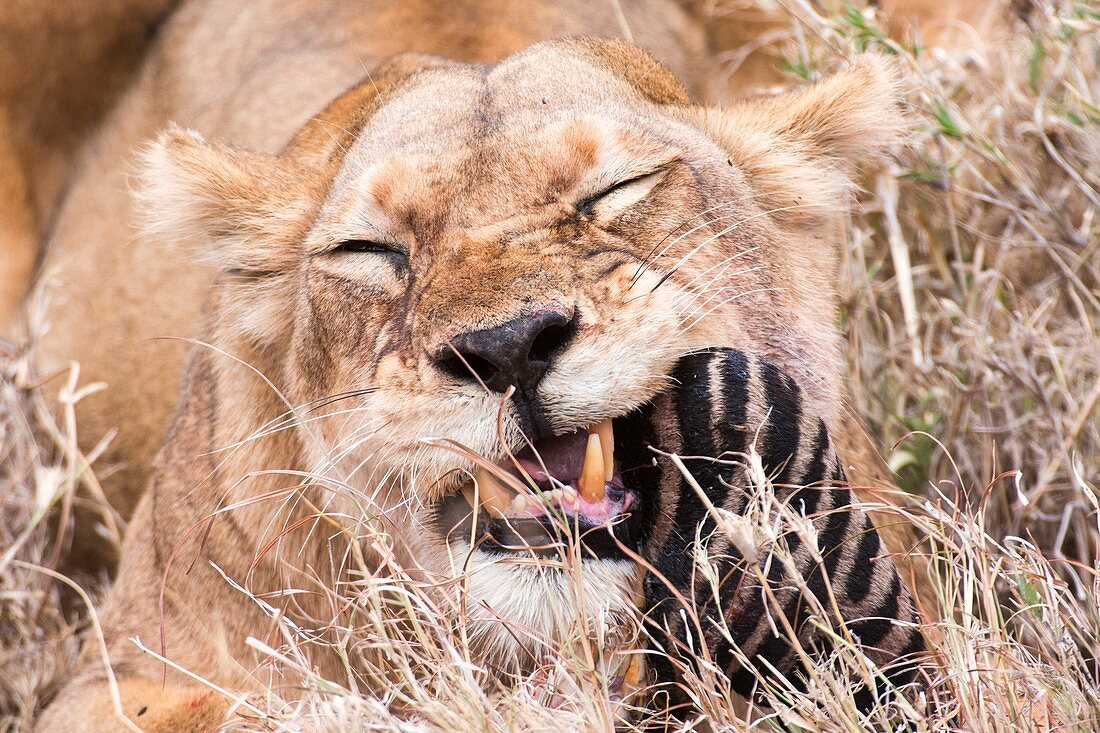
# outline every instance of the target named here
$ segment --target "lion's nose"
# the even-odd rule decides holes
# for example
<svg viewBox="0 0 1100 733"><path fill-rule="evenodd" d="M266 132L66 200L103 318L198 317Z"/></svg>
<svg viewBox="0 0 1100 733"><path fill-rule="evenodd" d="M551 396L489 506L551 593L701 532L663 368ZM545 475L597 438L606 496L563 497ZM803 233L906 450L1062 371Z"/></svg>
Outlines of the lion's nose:
<svg viewBox="0 0 1100 733"><path fill-rule="evenodd" d="M503 393L512 385L522 394L530 395L548 369L552 358L569 340L574 329L571 318L561 311L541 310L494 327L459 334L441 349L437 357L437 365L446 372L464 381L484 383L491 390Z"/></svg>

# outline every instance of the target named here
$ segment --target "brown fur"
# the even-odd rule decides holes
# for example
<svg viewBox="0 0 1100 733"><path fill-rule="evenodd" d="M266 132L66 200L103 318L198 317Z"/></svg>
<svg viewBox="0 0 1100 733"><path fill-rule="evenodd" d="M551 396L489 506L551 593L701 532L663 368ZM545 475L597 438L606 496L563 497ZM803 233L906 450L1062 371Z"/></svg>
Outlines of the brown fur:
<svg viewBox="0 0 1100 733"><path fill-rule="evenodd" d="M107 381L112 388L85 403L78 429L93 444L110 430L119 430L103 460L119 467L104 483L113 503L128 518L148 478L150 465L172 417L187 347L163 337L199 337L202 308L215 270L194 264L191 256L150 239L135 241L137 219L129 192L138 147L171 120L212 138L266 154L277 154L311 115L361 80L365 71L409 49L464 62L485 62L502 58L541 38L570 34L617 35L621 29L610 4L532 2L525 0L494 4L490 12L471 0L439 6L434 0L294 2L213 3L202 0L184 5L167 24L134 89L127 94L91 148L63 203L43 270L51 275L51 331L39 346L46 364L63 364L78 357L86 379ZM706 48L695 21L667 0L641 0L623 5L628 18L637 20L636 40L663 60L700 96L708 94ZM340 136L339 121L314 123L315 137L328 145ZM137 268L143 277L104 279L104 273L120 273ZM223 29L249 29L247 44ZM374 91L368 81L362 94Z"/></svg>
<svg viewBox="0 0 1100 733"><path fill-rule="evenodd" d="M157 25L177 0L68 0L64 2L40 2L36 0L6 0L0 7L0 253L0 336L14 329L13 317L30 278L41 240L49 230L58 196L70 174L77 151L136 72Z"/></svg>
<svg viewBox="0 0 1100 733"><path fill-rule="evenodd" d="M243 640L273 627L256 605L228 586L211 563L258 594L283 588L304 570L328 585L343 578L310 518L315 506L352 514L371 504L394 539L399 559L432 576L451 574L451 549L413 529L427 515L426 502L456 488L462 461L419 440L449 436L492 458L519 444L514 427L501 445L496 432L497 397L453 384L430 360L457 333L501 323L535 307L567 307L578 316L580 332L540 387L552 428L566 431L627 410L661 390L678 356L701 346L729 345L763 355L797 377L834 434L847 434L834 320L835 235L855 162L889 145L900 128L890 72L866 60L829 82L774 102L755 102L724 110L693 107L687 100L707 93L709 73L700 30L676 5L655 0L622 3L637 40L672 70L623 42L537 41L574 32L617 35L618 19L603 4L481 3L294 2L253 4L194 2L174 16L136 85L114 113L65 199L48 263L56 263L54 329L42 346L46 361L79 358L87 376L112 386L83 412L82 434L89 442L118 425L112 458L126 463L108 486L123 513L138 502L103 622L129 710L140 701L171 721L183 693L149 687L162 668L128 643L135 634L152 646L164 624L170 657L216 683L244 691L267 682ZM112 730L101 669L91 656L39 725L44 732L78 728L94 715L97 729ZM580 218L573 203L629 176L660 169L627 206L608 199ZM346 238L384 239L408 250L407 270L375 257L329 251ZM610 609L630 604L625 579L593 562L591 598ZM148 340L158 336L200 337L206 345L192 349L182 400L155 469L149 469L179 391L184 345ZM125 183L135 148L171 121L178 122L145 150L138 190L146 208L142 231ZM297 490L298 476L246 477L262 469L312 471L343 479L359 502L322 481ZM256 436L294 406L320 404L298 430ZM217 508L274 491L297 499L281 509L264 500L209 519ZM485 655L508 662L516 648L489 633ZM672 241L670 250L633 283L647 253ZM285 527L298 527L278 544L305 550L260 552ZM326 405L315 401L366 386L376 391ZM662 273L698 246L663 286L653 289ZM300 612L323 619L326 609L306 599ZM728 291L699 290L717 272ZM337 667L322 654L312 661L324 675Z"/></svg>

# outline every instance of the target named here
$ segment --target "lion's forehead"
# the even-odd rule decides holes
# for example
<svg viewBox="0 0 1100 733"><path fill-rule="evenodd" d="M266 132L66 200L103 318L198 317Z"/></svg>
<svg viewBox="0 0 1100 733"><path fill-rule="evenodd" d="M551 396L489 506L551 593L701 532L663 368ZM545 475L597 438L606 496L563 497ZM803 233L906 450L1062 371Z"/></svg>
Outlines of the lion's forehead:
<svg viewBox="0 0 1100 733"><path fill-rule="evenodd" d="M524 217L556 216L561 205L568 205L626 178L677 157L682 150L653 117L640 116L623 109L602 109L598 106L521 110L486 123L486 115L473 108L460 115L452 109L420 123L422 131L411 136L401 121L403 116L431 118L431 106L411 106L362 137L348 155L330 195L330 214L335 217L356 217L368 212L386 228L418 227L436 234L444 227L465 230L519 224Z"/></svg>
<svg viewBox="0 0 1100 733"><path fill-rule="evenodd" d="M540 57L520 57L494 67L455 65L421 71L387 92L345 156L334 190L364 187L364 179L415 176L433 188L423 192L440 198L462 187L467 194L480 185L489 190L510 185L513 199L527 192L541 197L547 184L561 186L598 162L598 155L654 126L658 113L627 84L607 70L567 55L554 69Z"/></svg>
<svg viewBox="0 0 1100 733"><path fill-rule="evenodd" d="M422 69L384 93L384 98L364 128L361 138L385 145L398 141L414 145L469 135L482 135L526 117L547 115L566 110L590 112L628 107L641 110L650 107L636 88L605 66L570 53L561 53L550 47L533 49L509 58L494 66L454 63Z"/></svg>

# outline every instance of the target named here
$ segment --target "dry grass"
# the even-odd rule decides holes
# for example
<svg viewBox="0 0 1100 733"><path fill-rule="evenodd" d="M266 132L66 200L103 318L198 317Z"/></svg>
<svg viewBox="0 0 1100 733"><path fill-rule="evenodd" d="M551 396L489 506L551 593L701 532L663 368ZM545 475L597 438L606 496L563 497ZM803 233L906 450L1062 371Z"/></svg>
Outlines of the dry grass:
<svg viewBox="0 0 1100 733"><path fill-rule="evenodd" d="M908 72L908 98L916 121L914 139L890 170L870 179L849 229L842 276L842 326L853 346L850 367L853 400L913 501L902 510L932 540L934 601L943 620L927 626L936 650L924 693L885 704L865 720L851 707L847 681L874 674L856 648L840 643L833 666L818 668L807 693L771 686L766 709L749 710L725 696L708 671L689 685L697 702L716 727L772 729L778 717L792 729L854 731L904 718L913 730L1094 730L1100 727L1100 405L1100 15L1085 2L1002 2L1009 31L990 45L953 52L920 49L885 36L871 13L843 9L829 14L808 0L731 0L714 4L715 15L767 12L775 20L759 53L781 59L793 83L830 72L857 49L896 55ZM258 695L241 708L243 730L527 730L606 729L617 712L583 644L549 663L544 675L507 690L493 689L487 672L474 664L457 615L397 568L385 574L367 572L347 594L356 612L338 621L345 638L356 638L360 681L316 679L297 656L301 636L289 625L279 656L287 685L304 685L307 693L292 703ZM33 567L57 567L59 550L43 518L69 512L77 483L95 489L86 458L75 451L70 411L79 397L65 376L37 382L24 357L12 350L3 355L0 414L0 730L24 730L35 706L51 694L74 657L77 635L89 627L81 598ZM61 389L65 409L52 413L44 397ZM82 577L80 584L96 597L103 581ZM765 484L761 506L771 506Z"/></svg>
<svg viewBox="0 0 1100 733"><path fill-rule="evenodd" d="M71 388L80 374L75 366L67 376L63 398L52 403L70 403L59 413L53 410L45 392L58 393L56 382L39 381L32 372L30 354L0 342L0 551L0 730L27 731L37 706L63 683L79 648L81 630L87 627L87 609L92 599L101 597L106 587L105 578L87 577L74 578L84 595L52 576L62 560L63 550L48 525L72 514L77 484L95 481L85 458L76 447L74 409L81 396Z"/></svg>

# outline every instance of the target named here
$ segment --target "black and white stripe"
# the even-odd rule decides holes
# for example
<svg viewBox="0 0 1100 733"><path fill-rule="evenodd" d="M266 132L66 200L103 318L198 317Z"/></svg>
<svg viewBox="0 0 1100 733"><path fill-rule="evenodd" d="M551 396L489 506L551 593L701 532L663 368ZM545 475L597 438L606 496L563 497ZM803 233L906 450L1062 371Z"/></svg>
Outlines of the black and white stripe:
<svg viewBox="0 0 1100 733"><path fill-rule="evenodd" d="M646 540L645 553L656 571L645 578L646 609L654 628L654 641L670 656L688 663L705 648L741 695L752 695L758 676L738 663L735 647L763 674L772 666L789 679L797 682L801 663L776 615L785 615L803 648L827 652L826 638L809 619L815 608L833 609L833 594L840 617L824 619L840 633L842 625L897 685L912 679L912 659L925 649L914 604L868 515L851 507L852 496L824 423L805 404L797 383L771 363L731 349L712 349L684 357L674 373L675 387L657 399L645 416L647 441L658 451L634 457L640 466L633 482L652 498L656 519ZM792 570L763 547L755 555L760 572L747 572L746 560L668 456L678 454L711 503L735 515L744 515L753 497L745 460L752 446L758 454L780 502L813 522L818 548L808 547L800 533L779 532L801 584L787 575ZM695 559L700 543L720 579L717 592L701 573ZM653 666L663 682L676 681L675 665L655 654ZM867 706L875 690L854 691L860 703ZM685 612L680 597L693 607L698 621ZM765 583L776 603L767 601Z"/></svg>

